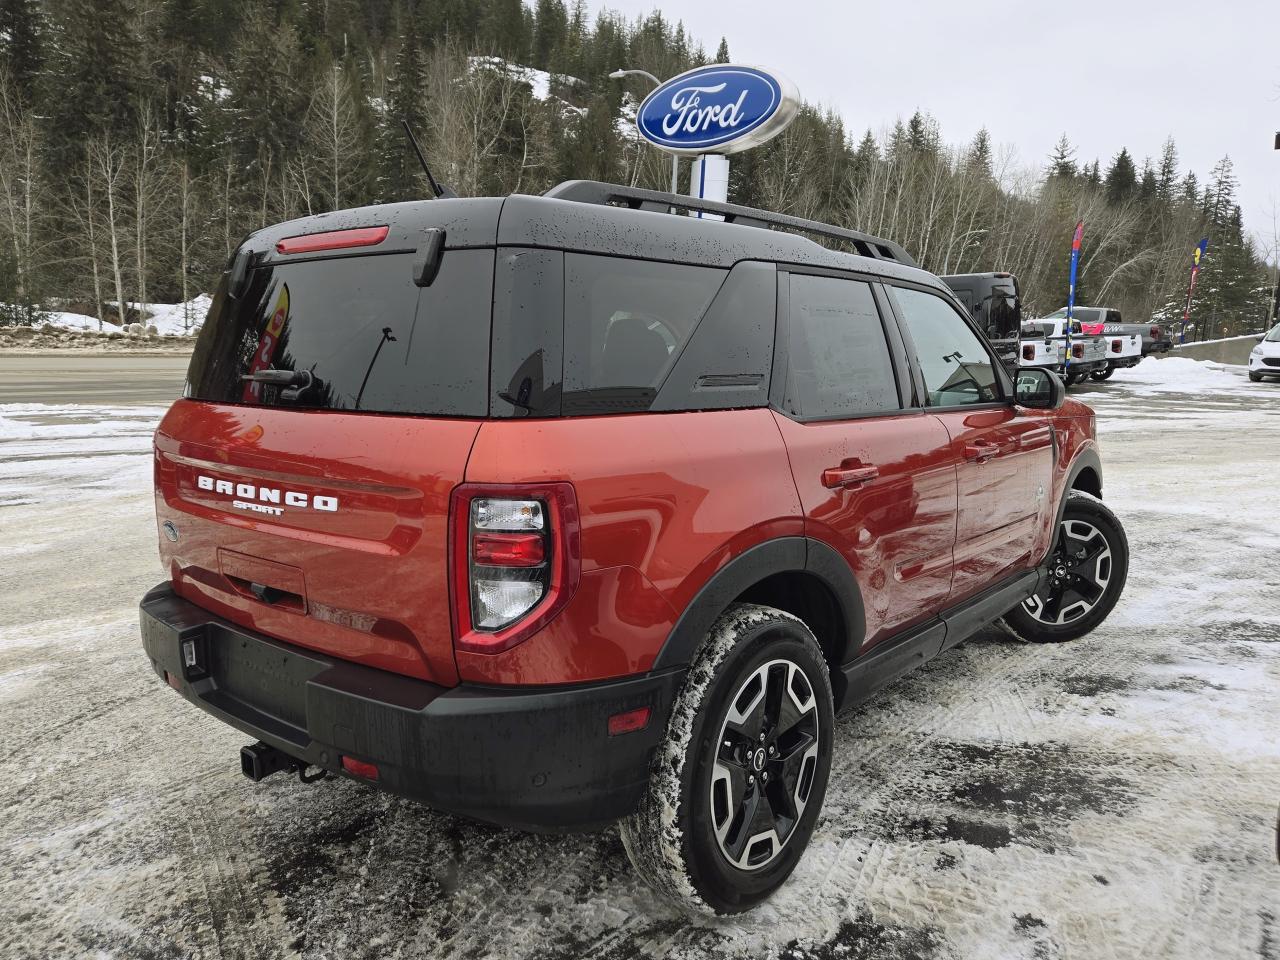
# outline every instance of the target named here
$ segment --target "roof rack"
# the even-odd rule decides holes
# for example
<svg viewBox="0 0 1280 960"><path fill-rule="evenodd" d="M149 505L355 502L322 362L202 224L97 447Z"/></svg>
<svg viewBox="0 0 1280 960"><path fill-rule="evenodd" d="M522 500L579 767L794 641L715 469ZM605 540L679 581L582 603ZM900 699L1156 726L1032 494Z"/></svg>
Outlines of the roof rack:
<svg viewBox="0 0 1280 960"><path fill-rule="evenodd" d="M914 267L919 265L899 244L863 233L816 221L749 207L663 192L586 180L570 180L557 185L543 195L548 198L601 205L611 205L655 212L672 213L678 209L719 215L725 222L761 228L777 227L790 231L800 231L850 243L863 256L892 261Z"/></svg>

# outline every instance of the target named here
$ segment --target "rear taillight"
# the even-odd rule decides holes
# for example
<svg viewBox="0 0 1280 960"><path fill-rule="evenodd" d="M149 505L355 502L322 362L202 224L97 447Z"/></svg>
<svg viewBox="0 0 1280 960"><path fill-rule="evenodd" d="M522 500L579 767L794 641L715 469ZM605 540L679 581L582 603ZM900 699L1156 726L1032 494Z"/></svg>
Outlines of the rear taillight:
<svg viewBox="0 0 1280 960"><path fill-rule="evenodd" d="M378 245L385 239L389 231L388 226L376 226L318 233L285 238L277 242L276 247L277 252L284 255Z"/></svg>
<svg viewBox="0 0 1280 960"><path fill-rule="evenodd" d="M1022 356L1024 360L1030 361L1034 361L1036 353L1035 346L1031 344L1024 344L1022 351Z"/></svg>
<svg viewBox="0 0 1280 960"><path fill-rule="evenodd" d="M499 653L528 638L553 618L569 600L578 582L581 562L578 513L573 487L565 482L506 486L464 485L454 491L451 502L451 576L455 648L474 653Z"/></svg>
<svg viewBox="0 0 1280 960"><path fill-rule="evenodd" d="M1112 352L1119 353L1122 351L1122 340L1116 339L1111 341L1111 348Z"/></svg>
<svg viewBox="0 0 1280 960"><path fill-rule="evenodd" d="M1161 335L1161 329L1158 325L1154 325L1150 327L1150 336L1155 339L1159 339Z"/></svg>
<svg viewBox="0 0 1280 960"><path fill-rule="evenodd" d="M1084 355L1084 344L1072 344L1072 355L1073 359L1083 359Z"/></svg>

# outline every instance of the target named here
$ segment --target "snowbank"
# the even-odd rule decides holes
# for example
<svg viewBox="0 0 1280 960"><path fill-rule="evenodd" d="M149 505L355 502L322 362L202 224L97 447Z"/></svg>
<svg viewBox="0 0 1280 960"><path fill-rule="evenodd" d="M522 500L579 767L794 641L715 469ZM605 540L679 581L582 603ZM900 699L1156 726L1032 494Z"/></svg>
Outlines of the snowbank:
<svg viewBox="0 0 1280 960"><path fill-rule="evenodd" d="M187 303L169 304L147 303L145 309L148 318L142 321L147 326L155 326L160 336L192 334L196 333L207 315L212 299L209 295L201 294ZM71 312L51 311L46 315L48 323L58 328L79 331L98 331L100 326L97 317ZM103 333L121 329L110 323L104 323L100 325ZM129 302L130 310L138 310L140 306L137 302Z"/></svg>
<svg viewBox="0 0 1280 960"><path fill-rule="evenodd" d="M1130 387L1135 394L1150 395L1170 393L1212 393L1253 394L1275 396L1279 393L1272 384L1252 384L1247 378L1247 367L1236 366L1175 356L1157 360L1149 359L1132 368L1117 370L1109 382Z"/></svg>

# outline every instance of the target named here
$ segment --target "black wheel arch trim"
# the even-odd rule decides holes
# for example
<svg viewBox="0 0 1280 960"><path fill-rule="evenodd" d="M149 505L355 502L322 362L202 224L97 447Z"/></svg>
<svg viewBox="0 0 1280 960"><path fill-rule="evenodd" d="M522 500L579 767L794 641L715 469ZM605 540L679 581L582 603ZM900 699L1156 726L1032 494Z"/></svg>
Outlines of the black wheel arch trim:
<svg viewBox="0 0 1280 960"><path fill-rule="evenodd" d="M795 536L772 539L753 546L724 565L699 590L681 614L659 653L651 669L655 671L687 665L715 621L732 602L751 587L770 576L789 573L803 573L813 576L827 587L835 601L842 622L844 635L838 638L841 648L832 652L834 666L843 663L859 648L865 625L862 597L852 570L840 554L829 545L812 538ZM833 683L840 673L833 669Z"/></svg>
<svg viewBox="0 0 1280 960"><path fill-rule="evenodd" d="M1085 470L1091 470L1097 479L1098 493L1100 497L1103 489L1103 475L1100 456L1095 448L1091 446L1078 451L1068 470L1066 482L1063 489L1063 494L1057 509L1057 523L1061 522L1068 500L1069 491L1076 488L1076 481Z"/></svg>

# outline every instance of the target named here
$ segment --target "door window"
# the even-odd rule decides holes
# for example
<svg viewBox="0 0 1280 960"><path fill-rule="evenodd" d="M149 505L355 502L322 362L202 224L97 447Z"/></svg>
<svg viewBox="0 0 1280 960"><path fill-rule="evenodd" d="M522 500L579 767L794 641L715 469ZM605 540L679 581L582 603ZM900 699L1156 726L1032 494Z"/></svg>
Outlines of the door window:
<svg viewBox="0 0 1280 960"><path fill-rule="evenodd" d="M942 407L995 402L1000 400L998 378L992 359L976 334L956 311L942 298L927 292L902 288L891 288L900 308L911 336L924 380L930 406Z"/></svg>
<svg viewBox="0 0 1280 960"><path fill-rule="evenodd" d="M791 415L804 418L844 418L899 410L900 402L883 325L869 285L860 281L794 274L790 277L788 363L784 408Z"/></svg>

